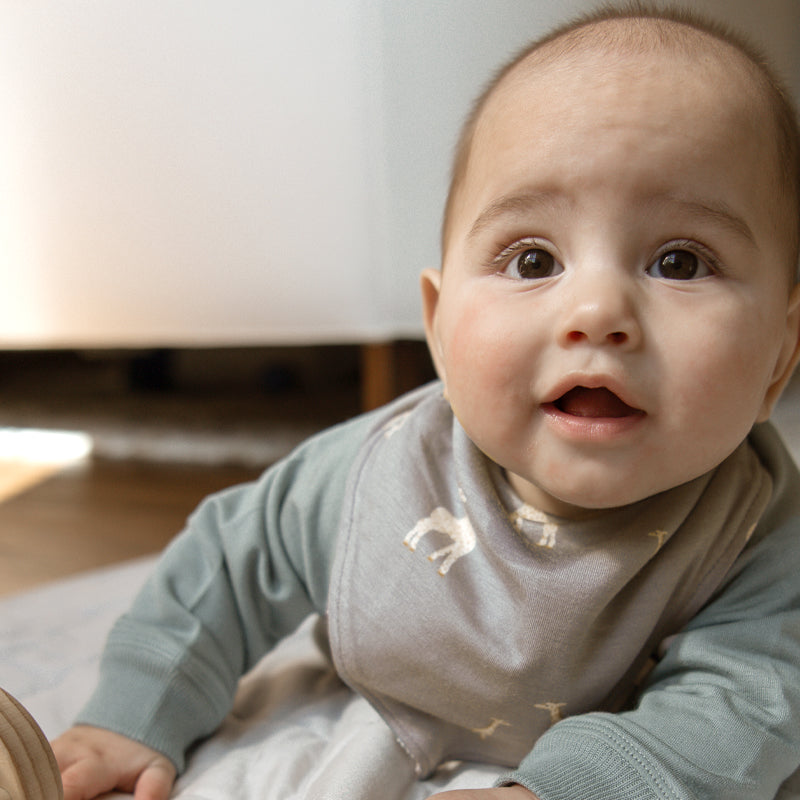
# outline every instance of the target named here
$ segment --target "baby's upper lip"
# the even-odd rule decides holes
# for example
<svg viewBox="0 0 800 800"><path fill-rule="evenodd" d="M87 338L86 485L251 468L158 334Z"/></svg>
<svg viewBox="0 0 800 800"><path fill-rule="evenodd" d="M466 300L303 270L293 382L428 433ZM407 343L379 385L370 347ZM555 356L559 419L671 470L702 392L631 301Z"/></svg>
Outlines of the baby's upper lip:
<svg viewBox="0 0 800 800"><path fill-rule="evenodd" d="M629 413L645 413L636 399L626 387L617 379L611 376L596 374L577 375L573 374L558 384L546 395L545 404L557 406L570 392L581 389L590 390L594 389L607 391L614 395L619 401L630 409Z"/></svg>

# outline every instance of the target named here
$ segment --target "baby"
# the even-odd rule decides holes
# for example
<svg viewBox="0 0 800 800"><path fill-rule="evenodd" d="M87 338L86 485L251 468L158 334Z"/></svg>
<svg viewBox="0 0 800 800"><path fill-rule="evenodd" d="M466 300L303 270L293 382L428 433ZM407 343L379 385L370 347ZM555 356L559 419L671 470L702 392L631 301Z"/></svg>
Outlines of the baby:
<svg viewBox="0 0 800 800"><path fill-rule="evenodd" d="M68 800L87 799L118 786L141 800L166 799L191 743L213 732L230 708L239 677L312 611L322 615L334 664L341 677L381 712L420 778L451 759L482 760L510 768L495 788L444 793L453 800L620 800L624 798L773 798L800 762L800 474L767 420L800 355L800 291L797 287L800 137L790 104L760 59L738 40L698 20L637 8L632 11L602 11L539 41L501 72L477 104L460 141L444 222L442 268L421 276L427 340L441 381L316 437L254 484L213 496L197 511L107 645L98 687L76 726L54 742Z"/></svg>

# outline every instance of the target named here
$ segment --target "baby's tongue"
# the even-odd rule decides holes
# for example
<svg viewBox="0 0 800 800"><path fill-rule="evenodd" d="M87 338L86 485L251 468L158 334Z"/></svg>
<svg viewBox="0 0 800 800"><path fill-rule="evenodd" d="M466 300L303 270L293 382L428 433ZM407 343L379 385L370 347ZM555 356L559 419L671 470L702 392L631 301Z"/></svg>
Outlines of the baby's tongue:
<svg viewBox="0 0 800 800"><path fill-rule="evenodd" d="M557 406L564 412L575 416L584 417L611 418L628 416L638 412L625 403L611 391L605 388L590 389L582 386L578 386L568 392L559 399Z"/></svg>

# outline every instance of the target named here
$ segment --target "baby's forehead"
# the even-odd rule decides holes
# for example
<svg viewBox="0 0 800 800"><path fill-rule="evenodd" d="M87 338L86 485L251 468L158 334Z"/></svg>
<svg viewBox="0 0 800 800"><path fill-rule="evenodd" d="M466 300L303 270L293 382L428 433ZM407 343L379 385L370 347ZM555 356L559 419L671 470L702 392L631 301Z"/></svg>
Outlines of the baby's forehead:
<svg viewBox="0 0 800 800"><path fill-rule="evenodd" d="M664 80L673 80L677 70L687 75L722 76L728 87L737 90L730 95L748 103L754 111L769 115L770 111L765 81L757 68L746 55L730 43L690 26L670 20L643 18L629 19L624 18L599 21L567 32L543 43L522 57L509 69L487 98L486 108L491 104L492 94L501 96L505 93L533 81L546 80L551 86L578 76L600 78L608 72L629 70L633 87L642 60L661 61L669 68ZM681 85L674 85L675 92L681 92Z"/></svg>
<svg viewBox="0 0 800 800"><path fill-rule="evenodd" d="M472 149L463 177L469 183L482 180L485 160L512 141L527 141L531 133L518 125L519 109L536 107L543 129L560 138L573 121L589 135L604 123L642 128L647 121L693 127L691 119L703 120L705 130L723 142L744 137L753 144L740 151L740 157L751 163L754 177L767 184L768 193L775 194L781 181L780 155L773 102L763 76L747 56L732 45L705 32L670 21L645 19L600 21L547 42L520 58L493 87L474 123ZM693 146L692 135L684 137L687 149ZM624 128L619 128L619 142L625 142ZM650 126L658 136L658 124Z"/></svg>
<svg viewBox="0 0 800 800"><path fill-rule="evenodd" d="M690 28L685 35L656 36L647 26L628 35L629 23L605 22L546 43L519 60L502 78L488 97L475 125L470 158L464 177L469 184L481 183L497 159L520 148L542 152L542 146L553 139L572 142L580 151L593 147L599 132L612 131L611 143L620 148L638 141L654 147L666 137L673 147L694 148L697 134L716 139L720 143L745 140L753 144L741 148L740 157L753 164L754 174L774 187L775 172L771 169L774 125L766 92L760 90L747 62L732 48ZM671 136L678 127L686 132L684 136ZM650 134L650 139L635 139Z"/></svg>

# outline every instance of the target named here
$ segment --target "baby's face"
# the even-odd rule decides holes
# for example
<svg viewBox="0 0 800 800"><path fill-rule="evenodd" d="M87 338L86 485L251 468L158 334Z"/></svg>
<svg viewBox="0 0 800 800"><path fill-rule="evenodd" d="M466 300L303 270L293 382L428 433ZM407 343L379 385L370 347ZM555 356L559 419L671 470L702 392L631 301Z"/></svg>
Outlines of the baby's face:
<svg viewBox="0 0 800 800"><path fill-rule="evenodd" d="M798 298L790 297L785 237L776 218L773 133L752 108L757 104L738 64L713 59L700 65L656 51L639 56L582 55L574 62L518 68L493 95L479 121L466 177L456 201L442 273L431 271L422 276L429 344L455 413L477 446L504 468L521 498L545 511L566 516L632 503L697 477L723 461L747 435L755 420L766 418L789 373L797 344Z"/></svg>

